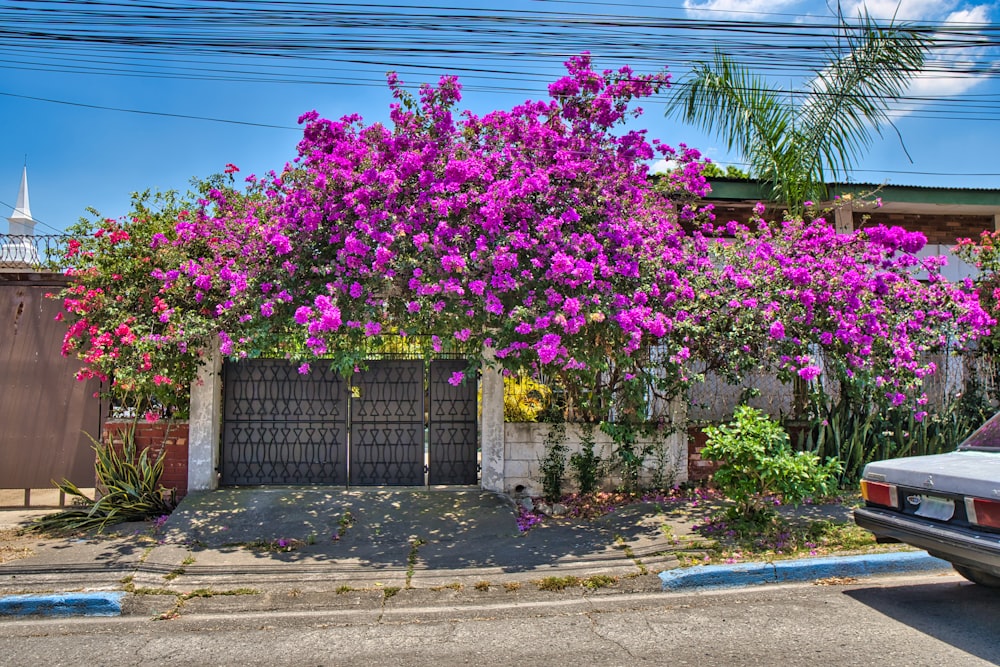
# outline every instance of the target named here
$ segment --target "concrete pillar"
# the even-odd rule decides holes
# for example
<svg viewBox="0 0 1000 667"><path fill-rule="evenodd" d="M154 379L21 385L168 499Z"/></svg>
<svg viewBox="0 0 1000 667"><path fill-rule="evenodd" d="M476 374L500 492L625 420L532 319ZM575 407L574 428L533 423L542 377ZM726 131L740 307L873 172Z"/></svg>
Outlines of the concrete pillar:
<svg viewBox="0 0 1000 667"><path fill-rule="evenodd" d="M486 349L481 379L482 434L481 447L481 487L486 490L502 493L504 489L504 394L503 379L498 369L490 366L494 358L492 349Z"/></svg>
<svg viewBox="0 0 1000 667"><path fill-rule="evenodd" d="M205 363L199 368L197 376L191 388L189 425L188 484L188 492L217 489L219 485L219 460L221 440L222 402L222 357L217 347L206 354Z"/></svg>

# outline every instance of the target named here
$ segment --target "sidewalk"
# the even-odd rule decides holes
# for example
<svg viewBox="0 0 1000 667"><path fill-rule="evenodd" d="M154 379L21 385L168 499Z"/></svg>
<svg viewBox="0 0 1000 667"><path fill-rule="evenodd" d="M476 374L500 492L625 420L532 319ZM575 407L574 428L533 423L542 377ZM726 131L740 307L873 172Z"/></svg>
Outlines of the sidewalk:
<svg viewBox="0 0 1000 667"><path fill-rule="evenodd" d="M150 523L115 525L106 535L83 538L44 538L33 535L0 546L0 596L46 593L126 591L125 613L145 613L174 596L203 597L202 605L227 603L257 609L262 605L343 604L348 590L354 598L385 598L387 593L419 591L528 590L527 584L551 577L615 577L615 591L660 591L667 585L656 575L679 567L678 554L696 552L702 539L690 530L709 510L692 508L686 503L641 503L625 506L594 520L548 520L523 534L517 528L515 507L507 497L477 490L382 490L346 491L323 488L244 488L189 495L160 528ZM850 521L850 509L835 505L799 508L812 517ZM0 511L0 531L30 519L38 512Z"/></svg>

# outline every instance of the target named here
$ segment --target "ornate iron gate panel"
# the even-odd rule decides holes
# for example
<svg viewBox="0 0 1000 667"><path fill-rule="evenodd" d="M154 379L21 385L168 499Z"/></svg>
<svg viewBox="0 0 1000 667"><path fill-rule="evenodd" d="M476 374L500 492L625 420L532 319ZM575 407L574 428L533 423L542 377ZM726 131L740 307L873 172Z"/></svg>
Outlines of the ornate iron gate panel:
<svg viewBox="0 0 1000 667"><path fill-rule="evenodd" d="M222 445L222 483L227 485L290 484L347 484L346 445L347 441L348 387L342 378L332 370L316 363L308 375L299 375L295 365L285 360L253 359L224 365L224 413Z"/></svg>
<svg viewBox="0 0 1000 667"><path fill-rule="evenodd" d="M368 369L352 375L350 462L350 484L355 485L424 485L424 361L393 361L367 361Z"/></svg>
<svg viewBox="0 0 1000 667"><path fill-rule="evenodd" d="M352 375L350 384L330 369L316 363L309 374L299 375L296 365L284 360L254 359L224 364L224 408L222 450L222 484L227 485L253 485L298 484L423 486L429 484L477 484L478 471L477 382L467 382L455 387L448 382L453 373L466 369L468 361L379 360L367 362L368 369Z"/></svg>
<svg viewBox="0 0 1000 667"><path fill-rule="evenodd" d="M467 380L456 387L448 382L453 373L464 371L468 366L468 362L463 360L435 360L430 362L429 407L429 485L459 485L476 484L478 480L478 453L477 382Z"/></svg>

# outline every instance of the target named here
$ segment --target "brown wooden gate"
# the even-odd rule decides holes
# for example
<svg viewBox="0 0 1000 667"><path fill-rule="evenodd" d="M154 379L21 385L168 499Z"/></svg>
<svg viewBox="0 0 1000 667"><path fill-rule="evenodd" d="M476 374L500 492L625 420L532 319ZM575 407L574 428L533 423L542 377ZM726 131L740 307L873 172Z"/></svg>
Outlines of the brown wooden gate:
<svg viewBox="0 0 1000 667"><path fill-rule="evenodd" d="M54 480L68 479L83 488L94 487L94 453L87 433L99 439L102 425L100 400L93 395L101 388L97 381L77 382L75 374L82 366L76 359L63 357L60 352L66 325L54 319L61 310L60 303L44 295L58 291L67 284L65 278L44 274L23 273L8 277L0 276L0 463L0 489L52 489Z"/></svg>

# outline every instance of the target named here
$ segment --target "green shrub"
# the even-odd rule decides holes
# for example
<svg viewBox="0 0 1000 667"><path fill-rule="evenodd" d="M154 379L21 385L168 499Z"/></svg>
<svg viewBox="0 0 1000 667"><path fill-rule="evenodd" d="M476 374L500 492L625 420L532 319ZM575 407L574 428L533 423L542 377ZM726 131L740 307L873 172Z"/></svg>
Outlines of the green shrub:
<svg viewBox="0 0 1000 667"><path fill-rule="evenodd" d="M546 448L546 455L539 462L539 468L542 475L543 495L548 502L557 502L562 496L562 480L565 474L566 464L566 454L568 449L564 443L565 437L565 424L553 424L550 428L545 440Z"/></svg>
<svg viewBox="0 0 1000 667"><path fill-rule="evenodd" d="M65 531L92 529L102 529L107 525L123 522L147 520L169 514L177 506L172 492L168 500L163 497L164 490L160 483L164 465L164 453L151 462L147 449L137 454L133 429L122 433L123 443L121 453L110 444L101 443L91 437L96 456L95 470L98 486L103 492L93 499L84 494L76 485L65 479L56 485L63 493L74 498L78 507L42 517L34 524L38 530Z"/></svg>
<svg viewBox="0 0 1000 667"><path fill-rule="evenodd" d="M739 406L734 413L734 420L730 424L706 427L707 443L700 453L704 459L721 462L712 479L722 493L737 504L735 511L747 517L762 517L774 511L765 503L769 496L780 496L785 502L796 504L808 497L832 494L835 489L835 483L841 464L835 459L829 459L823 464L815 454L804 452L793 452L787 434L781 425L759 411L748 406Z"/></svg>
<svg viewBox="0 0 1000 667"><path fill-rule="evenodd" d="M581 426L582 431L581 442L582 447L580 452L576 452L570 456L569 463L574 478L577 483L578 489L581 494L588 494L597 490L600 477L602 458L594 452L595 442L592 424L585 424Z"/></svg>
<svg viewBox="0 0 1000 667"><path fill-rule="evenodd" d="M601 430L610 436L614 444L612 455L614 469L619 471L621 479L619 490L625 493L637 493L640 488L640 478L646 456L651 452L648 445L641 446L639 443L640 427L630 423L622 423L602 422L600 426Z"/></svg>

